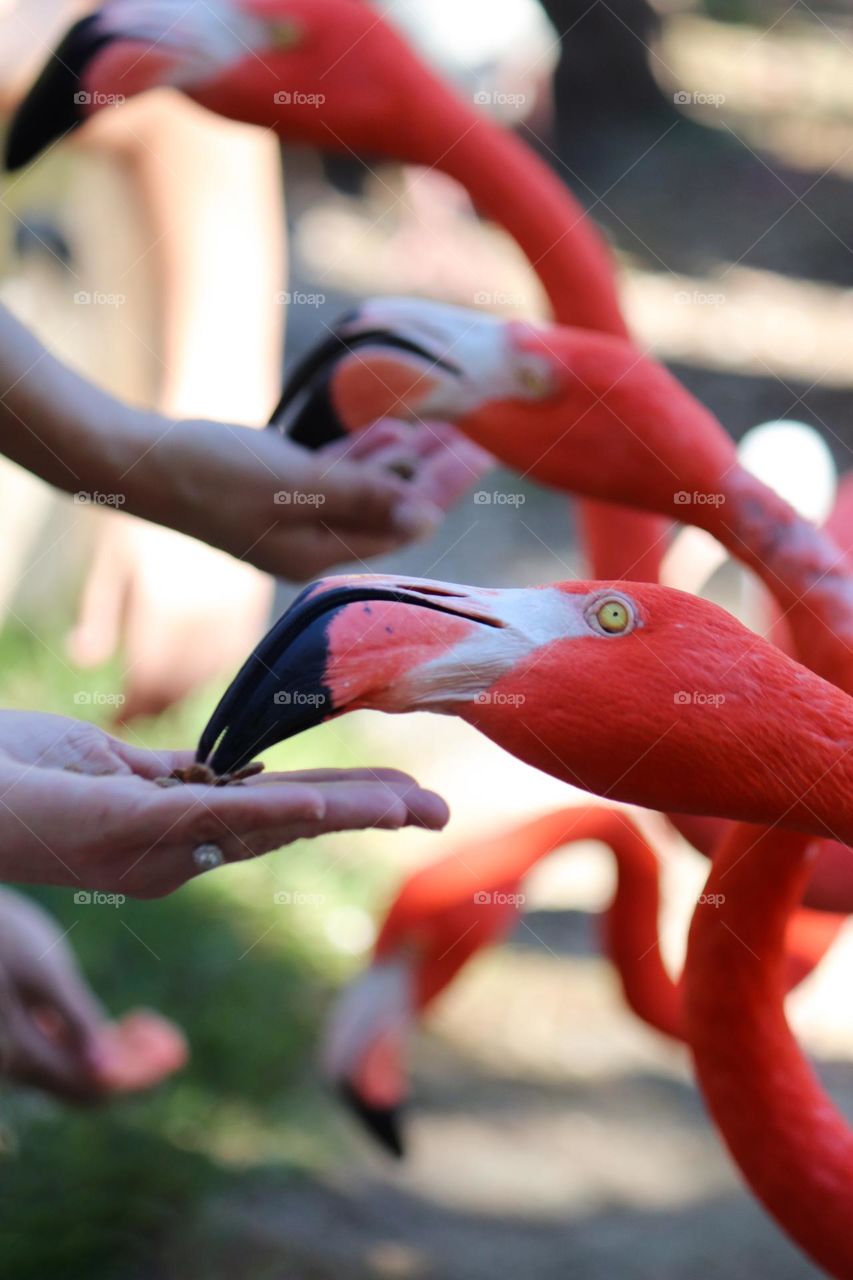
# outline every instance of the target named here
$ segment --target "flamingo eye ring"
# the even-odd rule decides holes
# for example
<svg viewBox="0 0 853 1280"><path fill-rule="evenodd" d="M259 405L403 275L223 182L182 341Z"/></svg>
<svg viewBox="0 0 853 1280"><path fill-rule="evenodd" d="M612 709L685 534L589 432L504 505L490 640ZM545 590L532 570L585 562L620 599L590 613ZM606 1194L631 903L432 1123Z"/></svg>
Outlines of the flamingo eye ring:
<svg viewBox="0 0 853 1280"><path fill-rule="evenodd" d="M594 602L587 616L588 623L599 633L611 636L624 635L632 630L636 624L636 617L630 602L621 596L613 595L598 599Z"/></svg>

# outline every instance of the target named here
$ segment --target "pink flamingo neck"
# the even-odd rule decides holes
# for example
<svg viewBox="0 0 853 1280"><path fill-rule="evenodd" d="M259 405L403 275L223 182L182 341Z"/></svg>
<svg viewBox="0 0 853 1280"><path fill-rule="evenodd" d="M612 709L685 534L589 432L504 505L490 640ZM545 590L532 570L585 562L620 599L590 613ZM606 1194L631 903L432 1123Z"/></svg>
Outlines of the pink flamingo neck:
<svg viewBox="0 0 853 1280"><path fill-rule="evenodd" d="M681 981L673 981L663 961L659 943L660 867L658 856L628 812L596 804L559 809L503 833L473 842L414 873L402 887L379 933L374 954L381 960L409 947L414 938L423 936L426 923L431 920L434 951L427 973L419 975L418 1008L426 1009L477 951L508 933L517 912L510 907L484 918L476 904L478 893L515 892L538 863L560 848L589 839L607 845L615 859L617 871L615 894L601 921L603 949L616 969L627 1005L643 1021L668 1038L685 1039ZM801 911L793 918L788 932L785 985L792 988L811 972L835 940L844 917Z"/></svg>
<svg viewBox="0 0 853 1280"><path fill-rule="evenodd" d="M700 905L692 922L685 976L685 1022L698 1076L711 1114L749 1185L788 1234L820 1265L839 1280L853 1278L853 1134L824 1091L792 1035L783 1011L786 926L811 871L815 842L794 834L740 827L733 831L716 857L706 889L706 900L722 895L720 906ZM773 894L767 894L768 875L772 876Z"/></svg>
<svg viewBox="0 0 853 1280"><path fill-rule="evenodd" d="M630 333L620 305L611 250L571 191L529 147L507 131L482 118L446 151L440 166L464 186L479 209L509 233L525 253L548 296L555 318L559 323L628 338ZM577 505L581 536L593 578L656 582L671 525L670 519L583 497Z"/></svg>
<svg viewBox="0 0 853 1280"><path fill-rule="evenodd" d="M486 118L473 115L462 133L459 107L453 102L455 109L442 117L438 131L446 130L447 146L439 163L441 168L463 185L479 210L504 228L522 248L548 296L556 319L562 323L628 338L628 329L620 308L611 251L577 199L544 162L524 142Z"/></svg>

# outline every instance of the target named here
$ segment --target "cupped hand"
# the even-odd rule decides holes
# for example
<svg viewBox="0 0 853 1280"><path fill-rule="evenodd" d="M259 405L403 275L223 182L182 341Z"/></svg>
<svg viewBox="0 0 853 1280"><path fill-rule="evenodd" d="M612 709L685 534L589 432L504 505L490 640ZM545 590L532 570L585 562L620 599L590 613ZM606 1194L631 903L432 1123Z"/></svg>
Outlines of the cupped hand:
<svg viewBox="0 0 853 1280"><path fill-rule="evenodd" d="M131 746L90 725L56 716L0 711L0 879L152 898L172 892L200 872L192 854L201 845L215 845L227 863L252 858L297 840L336 831L369 828L396 829L410 824L440 830L449 816L444 801L394 769L321 770L261 775L241 785L216 788L204 785L159 786L156 781L193 762L190 752L154 752Z"/></svg>
<svg viewBox="0 0 853 1280"><path fill-rule="evenodd" d="M384 554L434 533L447 509L494 463L490 456L447 424L425 423L414 426L386 419L356 435L312 452L290 442L273 429L260 431L215 422L180 422L172 424L150 452L147 465L129 475L130 509L147 518L171 525L275 575L302 582L339 565Z"/></svg>
<svg viewBox="0 0 853 1280"><path fill-rule="evenodd" d="M29 899L0 888L0 1074L16 1082L41 1089L67 1101L94 1102L111 1095L134 1092L157 1084L186 1063L186 1041L177 1027L157 1014L137 1010L117 1022L110 1022L83 977L67 939L55 920Z"/></svg>

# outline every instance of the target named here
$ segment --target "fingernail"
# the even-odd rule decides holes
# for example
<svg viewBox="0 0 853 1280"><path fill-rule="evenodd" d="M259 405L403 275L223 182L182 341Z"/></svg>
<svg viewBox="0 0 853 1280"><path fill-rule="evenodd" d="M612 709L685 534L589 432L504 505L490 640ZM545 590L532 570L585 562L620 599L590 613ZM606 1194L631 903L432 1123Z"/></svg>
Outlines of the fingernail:
<svg viewBox="0 0 853 1280"><path fill-rule="evenodd" d="M429 501L404 501L394 510L394 527L400 533L409 536L425 536L433 532L441 522L442 514L439 508Z"/></svg>

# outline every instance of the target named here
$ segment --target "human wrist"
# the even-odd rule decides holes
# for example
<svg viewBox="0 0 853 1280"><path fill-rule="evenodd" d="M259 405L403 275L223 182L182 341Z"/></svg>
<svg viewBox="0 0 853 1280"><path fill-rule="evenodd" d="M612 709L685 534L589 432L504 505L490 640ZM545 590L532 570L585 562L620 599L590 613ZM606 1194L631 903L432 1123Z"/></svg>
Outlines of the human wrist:
<svg viewBox="0 0 853 1280"><path fill-rule="evenodd" d="M180 529L189 498L184 492L186 484L186 465L173 447L173 437L180 432L184 424L150 411L132 409L124 415L120 430L110 444L110 467L116 494L124 511L156 523Z"/></svg>
<svg viewBox="0 0 853 1280"><path fill-rule="evenodd" d="M164 425L156 415L105 396L103 402L87 406L86 416L68 428L66 438L71 449L77 480L74 490L75 500L114 507L119 510L135 511L140 504L144 490L151 487L148 458Z"/></svg>

